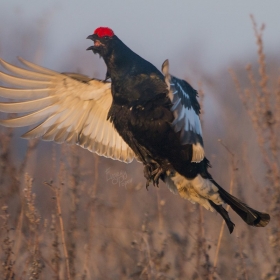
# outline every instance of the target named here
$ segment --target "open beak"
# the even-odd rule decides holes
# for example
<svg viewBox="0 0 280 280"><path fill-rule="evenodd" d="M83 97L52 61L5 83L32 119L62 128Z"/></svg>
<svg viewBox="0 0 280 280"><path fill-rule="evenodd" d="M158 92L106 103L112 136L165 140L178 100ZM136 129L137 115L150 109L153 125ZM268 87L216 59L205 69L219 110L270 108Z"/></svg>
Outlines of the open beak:
<svg viewBox="0 0 280 280"><path fill-rule="evenodd" d="M93 34L89 35L86 39L89 39L93 41L97 39L99 37L95 34Z"/></svg>
<svg viewBox="0 0 280 280"><path fill-rule="evenodd" d="M100 44L100 41L96 39L98 39L98 36L96 34L92 34L90 35L85 39L89 39L93 41L94 43L94 45L87 48L87 50L91 50L94 51L96 46L99 44L96 44L97 40Z"/></svg>
<svg viewBox="0 0 280 280"><path fill-rule="evenodd" d="M90 50L94 51L94 46L91 46L86 49L86 50Z"/></svg>

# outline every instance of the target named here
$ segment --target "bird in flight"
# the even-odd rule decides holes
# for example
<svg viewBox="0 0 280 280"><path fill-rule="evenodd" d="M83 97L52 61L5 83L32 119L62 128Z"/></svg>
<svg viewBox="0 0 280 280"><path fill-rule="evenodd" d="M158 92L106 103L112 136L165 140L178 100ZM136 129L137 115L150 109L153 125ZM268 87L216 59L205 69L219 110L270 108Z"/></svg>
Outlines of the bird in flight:
<svg viewBox="0 0 280 280"><path fill-rule="evenodd" d="M194 203L198 203L208 210L216 210L224 219L230 232L234 230L234 224L222 204L227 203L249 226L264 227L269 223L270 218L268 214L254 210L226 191L214 180L208 171L210 164L205 156L200 119L200 106L197 100L197 92L185 81L170 75L168 60L164 61L161 72L152 64L135 53L120 40L109 27L99 27L88 38L94 42L87 50L91 50L102 57L107 67L105 80L92 79L84 75L73 73L59 73L42 67L19 58L24 67L18 67L1 60L1 65L7 70L0 73L0 81L6 85L0 87L0 97L17 100L14 102L0 102L0 111L8 113L21 113L17 118L0 120L1 125L9 127L34 126L22 136L28 138L40 137L44 140L64 143L76 144L99 155L128 163L135 159L142 163L144 167L144 175L147 181L146 186L150 183L157 186L160 180L164 182L171 191Z"/></svg>

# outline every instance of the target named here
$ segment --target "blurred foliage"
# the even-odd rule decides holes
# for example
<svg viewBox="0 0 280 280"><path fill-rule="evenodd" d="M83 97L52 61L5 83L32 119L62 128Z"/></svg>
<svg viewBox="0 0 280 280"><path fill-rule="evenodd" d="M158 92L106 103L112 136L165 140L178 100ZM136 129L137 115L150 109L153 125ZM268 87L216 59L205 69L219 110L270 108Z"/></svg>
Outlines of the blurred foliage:
<svg viewBox="0 0 280 280"><path fill-rule="evenodd" d="M214 167L212 173L216 180L253 207L271 213L271 223L265 228L253 228L246 225L230 210L230 214L236 225L233 235L223 230L222 218L174 195L162 183L159 189L151 187L146 191L141 164L134 162L128 165L96 156L78 147L33 141L28 142L20 139L17 131L0 128L0 210L1 270L2 279L267 279L280 279L279 234L280 209L279 164L279 108L280 102L279 59L266 60L264 53L262 37L263 27L259 28L253 21L258 50L258 62L248 66L243 71L237 63L231 70L233 82L225 71L213 83L213 78L205 77L206 83L198 86L202 95L202 89L209 87L216 92L210 97L219 105L220 116L218 125L210 112L209 99L206 92L203 120L206 151ZM217 138L223 138L218 145ZM236 88L240 98L234 93ZM42 53L36 50L35 56Z"/></svg>

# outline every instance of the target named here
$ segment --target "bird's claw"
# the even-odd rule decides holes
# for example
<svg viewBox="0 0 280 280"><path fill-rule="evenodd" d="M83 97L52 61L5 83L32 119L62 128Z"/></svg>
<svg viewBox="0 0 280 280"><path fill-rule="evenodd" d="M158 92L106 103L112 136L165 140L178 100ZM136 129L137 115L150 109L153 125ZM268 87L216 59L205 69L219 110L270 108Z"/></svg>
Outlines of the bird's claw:
<svg viewBox="0 0 280 280"><path fill-rule="evenodd" d="M159 186L159 181L160 175L164 172L162 168L158 165L156 167L149 165L145 165L144 168L144 175L147 180L146 183L146 189L148 190L149 183L152 181L154 186L160 187Z"/></svg>

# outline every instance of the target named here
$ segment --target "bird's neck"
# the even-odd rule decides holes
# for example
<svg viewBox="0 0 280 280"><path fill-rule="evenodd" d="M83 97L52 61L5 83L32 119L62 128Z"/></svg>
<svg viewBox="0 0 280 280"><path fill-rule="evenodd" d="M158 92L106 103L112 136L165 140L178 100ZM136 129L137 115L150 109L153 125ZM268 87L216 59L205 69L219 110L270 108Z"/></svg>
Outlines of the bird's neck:
<svg viewBox="0 0 280 280"><path fill-rule="evenodd" d="M117 40L114 45L110 52L106 54L103 58L106 64L107 68L108 75L110 76L112 80L119 79L128 74L132 68L133 70L133 66L138 55L136 54L129 48L120 40Z"/></svg>
<svg viewBox="0 0 280 280"><path fill-rule="evenodd" d="M121 40L117 39L113 47L109 53L103 57L107 67L107 72L108 76L113 80L111 81L124 79L127 75L134 76L141 74L149 74L153 73L158 75L162 75L158 69L153 65L141 57L124 44Z"/></svg>

